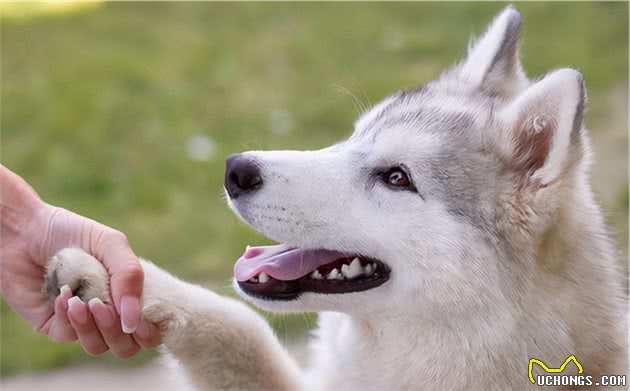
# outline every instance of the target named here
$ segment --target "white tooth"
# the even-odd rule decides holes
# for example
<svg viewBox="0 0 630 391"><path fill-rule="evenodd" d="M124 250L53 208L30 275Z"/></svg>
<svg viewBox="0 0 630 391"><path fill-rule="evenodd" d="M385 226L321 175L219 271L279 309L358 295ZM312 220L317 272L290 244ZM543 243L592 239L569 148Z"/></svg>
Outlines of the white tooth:
<svg viewBox="0 0 630 391"><path fill-rule="evenodd" d="M259 276L259 280L261 283L265 283L269 281L270 277L264 272L261 272Z"/></svg>
<svg viewBox="0 0 630 391"><path fill-rule="evenodd" d="M364 271L365 269L364 274L367 276L371 276L373 273L375 269L374 265L370 263L371 264L366 265Z"/></svg>
<svg viewBox="0 0 630 391"><path fill-rule="evenodd" d="M362 274L362 267L359 259L358 258L354 258L354 259L349 266L347 275L345 276L351 279L356 277Z"/></svg>
<svg viewBox="0 0 630 391"><path fill-rule="evenodd" d="M345 278L346 277L351 278L349 275L349 266L345 264L341 266L341 272Z"/></svg>
<svg viewBox="0 0 630 391"><path fill-rule="evenodd" d="M345 278L343 274L341 272L339 275L338 273L337 280L344 280Z"/></svg>
<svg viewBox="0 0 630 391"><path fill-rule="evenodd" d="M256 283L258 283L258 279L255 277L253 277L249 279L249 282Z"/></svg>
<svg viewBox="0 0 630 391"><path fill-rule="evenodd" d="M311 273L310 277L313 279L319 280L322 279L322 276L318 270L316 270Z"/></svg>
<svg viewBox="0 0 630 391"><path fill-rule="evenodd" d="M337 278L339 274L339 271L337 269L334 269L328 274L327 278L328 280L332 280Z"/></svg>

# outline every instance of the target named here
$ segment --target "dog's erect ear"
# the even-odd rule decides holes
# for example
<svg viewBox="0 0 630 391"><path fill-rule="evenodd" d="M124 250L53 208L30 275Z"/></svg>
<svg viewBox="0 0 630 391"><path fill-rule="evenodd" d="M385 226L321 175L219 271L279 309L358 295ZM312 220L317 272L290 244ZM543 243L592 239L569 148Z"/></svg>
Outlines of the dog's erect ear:
<svg viewBox="0 0 630 391"><path fill-rule="evenodd" d="M586 94L582 74L575 70L566 68L552 72L520 94L504 109L499 114L503 129L499 145L508 147L503 152L509 162L510 167L516 172L534 179L537 184L545 185L557 179L569 163L578 161L582 155L581 135L586 101Z"/></svg>
<svg viewBox="0 0 630 391"><path fill-rule="evenodd" d="M477 87L481 87L494 93L504 96L512 96L526 87L527 79L520 64L519 53L520 32L522 19L520 13L510 4L499 14L495 17L482 37L469 46L468 56L460 68L460 75Z"/></svg>

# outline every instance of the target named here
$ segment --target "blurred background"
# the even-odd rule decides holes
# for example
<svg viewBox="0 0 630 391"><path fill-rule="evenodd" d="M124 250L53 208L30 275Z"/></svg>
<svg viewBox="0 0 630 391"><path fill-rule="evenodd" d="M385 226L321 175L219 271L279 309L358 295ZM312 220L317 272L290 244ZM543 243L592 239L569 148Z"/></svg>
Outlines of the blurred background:
<svg viewBox="0 0 630 391"><path fill-rule="evenodd" d="M429 81L463 56L471 34L478 34L505 4L495 3L323 3L319 4L259 3L65 3L0 3L1 162L25 178L47 202L70 209L126 232L136 252L180 276L228 295L232 266L247 245L268 242L239 222L228 209L221 195L225 156L230 153L252 149L318 149L349 135L360 106L373 104L390 93ZM527 75L534 77L561 66L572 66L583 72L588 86L590 107L586 120L595 146L594 189L616 234L621 264L628 268L628 3L561 3L516 4L524 16L522 56ZM54 344L37 334L1 302L0 371L3 389L32 389L40 383L49 389L71 379L101 379L103 383L124 379L126 388L148 385L132 376L150 378L146 362L156 355L148 351L126 362L107 355L95 358L84 355L77 344ZM315 316L270 316L280 338L299 350L307 329L315 323ZM124 367L140 365L133 373Z"/></svg>

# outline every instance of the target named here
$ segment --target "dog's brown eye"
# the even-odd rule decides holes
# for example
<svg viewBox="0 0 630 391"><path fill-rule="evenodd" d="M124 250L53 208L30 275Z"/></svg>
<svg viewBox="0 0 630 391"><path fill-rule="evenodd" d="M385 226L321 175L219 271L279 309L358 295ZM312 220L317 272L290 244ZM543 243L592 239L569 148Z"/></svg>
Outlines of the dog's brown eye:
<svg viewBox="0 0 630 391"><path fill-rule="evenodd" d="M397 187L410 187L410 181L406 173L399 169L395 169L390 171L387 175L387 183L392 186Z"/></svg>

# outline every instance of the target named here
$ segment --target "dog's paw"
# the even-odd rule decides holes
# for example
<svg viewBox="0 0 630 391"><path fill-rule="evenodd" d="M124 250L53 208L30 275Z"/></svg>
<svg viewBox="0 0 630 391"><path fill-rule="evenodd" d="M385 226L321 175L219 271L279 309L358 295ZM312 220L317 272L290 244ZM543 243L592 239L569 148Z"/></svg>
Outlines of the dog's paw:
<svg viewBox="0 0 630 391"><path fill-rule="evenodd" d="M98 298L107 303L111 301L109 291L109 275L101 262L81 249L75 248L64 248L50 258L47 265L43 288L46 295L52 300L60 294L60 290L65 284L70 288L74 296L78 296L85 303L94 298Z"/></svg>

